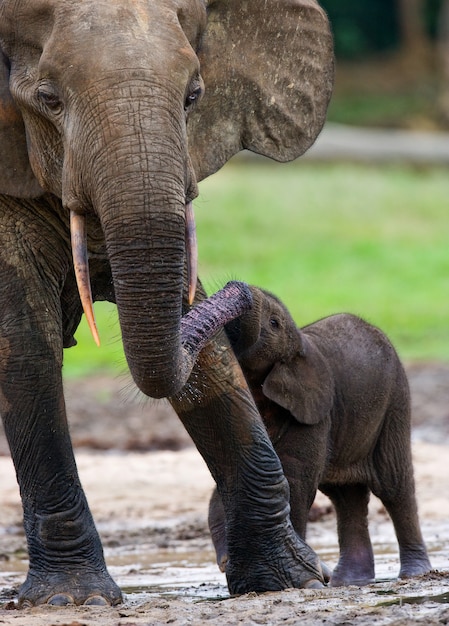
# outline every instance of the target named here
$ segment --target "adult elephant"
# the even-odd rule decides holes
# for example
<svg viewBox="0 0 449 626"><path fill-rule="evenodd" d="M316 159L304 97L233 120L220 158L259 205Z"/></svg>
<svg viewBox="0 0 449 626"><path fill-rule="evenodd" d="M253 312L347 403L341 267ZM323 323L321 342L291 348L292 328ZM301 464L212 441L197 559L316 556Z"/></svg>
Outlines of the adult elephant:
<svg viewBox="0 0 449 626"><path fill-rule="evenodd" d="M326 17L314 0L113 0L4 0L0 1L0 331L0 408L20 485L30 562L27 578L19 593L19 604L118 603L122 595L106 570L101 546L77 473L67 426L61 374L63 348L72 345L83 307L95 334L91 300L107 299L117 303L126 357L135 382L147 396L169 397L214 476L226 510L229 556L227 575L231 593L319 584L324 579L314 552L297 538L290 524L287 483L236 361L222 333L208 343L210 324L202 318L202 303L182 318L195 293L195 251L185 245L186 224L191 225L191 202L197 194L197 181L217 170L243 147L279 160L292 160L311 146L323 123L332 83L332 44ZM205 297L200 287L196 302ZM236 298L232 291L223 300Z"/></svg>

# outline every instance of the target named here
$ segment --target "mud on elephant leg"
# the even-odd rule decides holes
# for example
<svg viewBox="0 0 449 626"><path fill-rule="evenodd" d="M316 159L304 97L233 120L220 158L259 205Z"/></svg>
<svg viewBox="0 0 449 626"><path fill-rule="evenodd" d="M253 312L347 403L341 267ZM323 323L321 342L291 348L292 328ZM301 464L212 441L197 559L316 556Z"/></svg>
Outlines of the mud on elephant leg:
<svg viewBox="0 0 449 626"><path fill-rule="evenodd" d="M272 446L253 401L242 373L224 334L220 333L201 353L188 384L180 395L170 400L206 462L216 482L225 509L228 552L229 558L225 566L230 594L238 594L254 591L280 590L290 587L322 586L324 580L317 555L296 535L289 518L289 489L279 460Z"/></svg>
<svg viewBox="0 0 449 626"><path fill-rule="evenodd" d="M19 605L83 603L115 604L121 600L121 593L107 572L100 541L79 481L70 441L63 396L61 368L62 364L62 341L59 287L67 258L56 254L54 259L33 259L33 237L43 236L56 251L55 233L48 222L29 224L29 231L21 221L21 206L3 205L0 195L0 206L3 217L2 225L7 233L0 251L0 319L5 320L0 326L0 409L20 486L24 512L24 522L29 554L29 573L19 592ZM15 233L21 233L23 241L13 242Z"/></svg>
<svg viewBox="0 0 449 626"><path fill-rule="evenodd" d="M216 488L215 488L210 498L208 516L208 524L212 540L216 554L216 559L219 570L225 573L228 560L228 551L226 529L226 520L225 513L222 501ZM321 562L321 569L325 583L328 583L331 578L332 572L325 563ZM300 537L304 537L298 531L296 525L294 525L295 530Z"/></svg>
<svg viewBox="0 0 449 626"><path fill-rule="evenodd" d="M19 592L19 605L27 606L45 603L54 604L115 604L121 600L121 592L107 572L100 541L78 478L74 459L71 451L62 395L62 380L45 359L42 350L37 367L34 355L24 355L25 362L19 364L22 378L15 376L15 380L23 383L22 390L32 380L42 392L30 398L23 394L18 397L14 385L9 383L2 385L2 397L9 404L1 406L6 431L21 488L24 507L24 524L27 537L29 556L29 570L27 578ZM30 336L24 335L23 342L31 341ZM6 377L11 378L11 372L5 371Z"/></svg>
<svg viewBox="0 0 449 626"><path fill-rule="evenodd" d="M78 478L76 466L71 449L62 393L61 373L55 371L46 345L36 342L36 337L25 333L20 338L24 344L39 350L39 363L34 352L22 355L20 363L10 361L7 368L2 368L1 409L7 436L21 489L24 509L24 525L27 537L29 556L29 570L27 578L19 592L19 605L83 603L115 604L121 600L121 592L107 572L100 541ZM37 393L30 394L17 393L32 383Z"/></svg>

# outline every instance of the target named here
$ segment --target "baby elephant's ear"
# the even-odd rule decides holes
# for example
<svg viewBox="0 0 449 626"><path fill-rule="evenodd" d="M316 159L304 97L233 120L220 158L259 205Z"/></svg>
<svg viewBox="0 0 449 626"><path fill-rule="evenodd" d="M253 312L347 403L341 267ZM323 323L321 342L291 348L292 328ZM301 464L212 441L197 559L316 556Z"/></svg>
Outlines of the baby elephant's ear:
<svg viewBox="0 0 449 626"><path fill-rule="evenodd" d="M264 381L262 389L265 396L289 411L300 423L310 425L317 424L327 416L332 408L334 397L334 383L331 371L320 351L308 340L302 335L305 351L304 355L297 354L290 362L277 362Z"/></svg>

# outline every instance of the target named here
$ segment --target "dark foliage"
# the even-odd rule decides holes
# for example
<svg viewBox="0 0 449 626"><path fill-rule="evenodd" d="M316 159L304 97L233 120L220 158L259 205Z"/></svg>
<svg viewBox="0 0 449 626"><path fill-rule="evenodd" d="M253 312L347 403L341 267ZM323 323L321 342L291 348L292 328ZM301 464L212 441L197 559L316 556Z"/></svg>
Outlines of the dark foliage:
<svg viewBox="0 0 449 626"><path fill-rule="evenodd" d="M368 2L362 2L358 0L320 0L320 3L327 12L329 16L333 27L337 57L348 59L355 59L378 52L390 51L394 50L400 46L400 30L397 3L392 0L372 0ZM438 15L442 0L427 0L424 4L424 13L422 17L426 25L426 29L431 37L435 36L437 29Z"/></svg>

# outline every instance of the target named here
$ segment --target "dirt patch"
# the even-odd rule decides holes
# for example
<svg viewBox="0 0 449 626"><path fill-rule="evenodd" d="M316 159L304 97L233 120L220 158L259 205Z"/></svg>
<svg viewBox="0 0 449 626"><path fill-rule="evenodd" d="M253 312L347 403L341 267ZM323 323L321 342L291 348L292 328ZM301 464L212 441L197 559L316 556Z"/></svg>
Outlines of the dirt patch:
<svg viewBox="0 0 449 626"><path fill-rule="evenodd" d="M113 450L130 451L180 450L193 445L192 441L168 402L151 400L140 394L130 379L105 375L66 381L65 393L72 439L74 447L100 451ZM422 441L437 443L449 443L449 364L410 364L407 369L412 395L414 436ZM0 455L9 455L9 449L0 423Z"/></svg>
<svg viewBox="0 0 449 626"><path fill-rule="evenodd" d="M418 499L422 524L432 563L437 571L426 577L397 582L398 561L397 548L391 523L380 502L373 498L370 507L370 529L376 557L376 584L364 588L297 590L229 598L225 579L216 566L206 523L207 504L213 483L205 465L176 416L167 404L144 401L125 381L104 377L66 382L67 405L80 475L103 541L109 569L126 594L124 604L118 608L80 607L41 607L19 611L15 609L14 598L27 567L25 542L21 521L21 507L12 464L7 454L0 458L2 505L0 512L0 623L16 626L138 626L162 624L271 624L278 623L320 626L353 624L364 625L449 624L449 476L447 469L449 454L449 365L432 364L408 366L413 402L413 447ZM326 499L319 495L317 520L309 524L308 541L330 567L335 566L337 557L335 519ZM6 443L0 435L0 448L7 453Z"/></svg>

